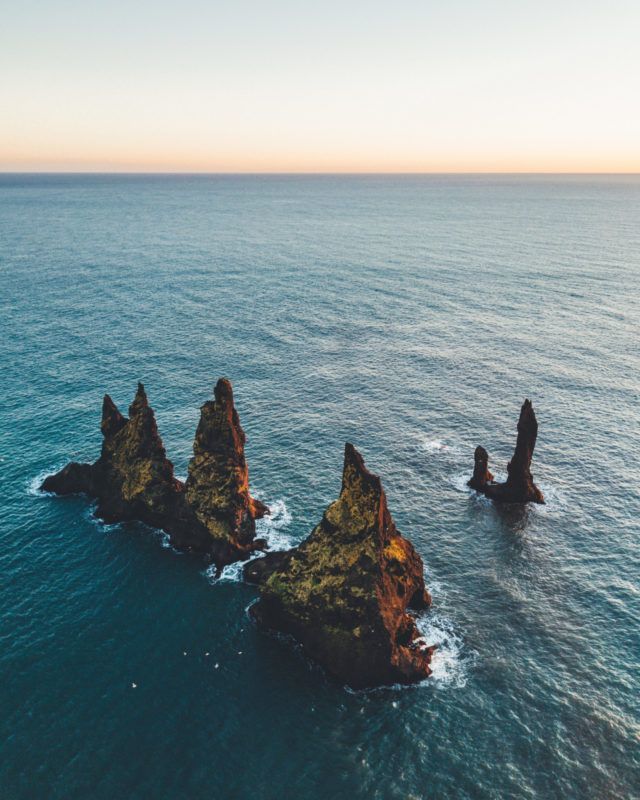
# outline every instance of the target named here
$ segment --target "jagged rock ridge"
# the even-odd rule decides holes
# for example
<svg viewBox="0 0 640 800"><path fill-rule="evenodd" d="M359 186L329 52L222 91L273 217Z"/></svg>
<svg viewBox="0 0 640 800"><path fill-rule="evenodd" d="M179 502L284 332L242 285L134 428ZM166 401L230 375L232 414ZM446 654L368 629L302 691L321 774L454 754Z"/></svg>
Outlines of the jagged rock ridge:
<svg viewBox="0 0 640 800"><path fill-rule="evenodd" d="M475 453L474 474L467 484L497 502L506 503L524 503L529 502L544 503L544 495L535 484L530 469L532 459L537 437L538 425L531 401L526 398L521 408L517 429L517 440L514 454L507 467L508 477L505 483L496 483L488 469L488 453L483 447L477 447Z"/></svg>
<svg viewBox="0 0 640 800"><path fill-rule="evenodd" d="M420 610L430 606L431 599L424 585L422 560L413 547L397 530L388 509L385 494L379 478L368 471L361 456L351 444L346 444L340 497L327 508L320 523L300 546L285 553L273 553L249 563L244 570L246 580L260 584L260 600L251 607L251 614L261 626L291 635L303 645L306 653L340 681L356 688L421 681L430 674L430 661L434 648L421 643L415 621L406 609Z"/></svg>
<svg viewBox="0 0 640 800"><path fill-rule="evenodd" d="M214 390L216 401L204 403L186 485L175 478L172 464L167 457L144 387L140 384L126 419L107 394L103 401L101 429L104 438L100 458L93 464L71 463L58 473L45 479L41 490L64 494L83 492L97 499L96 515L110 522L136 519L167 531L173 545L182 550L204 554L220 566L245 558L264 543L255 540L255 520L268 513L267 507L250 497L248 485L248 471L244 455L245 438L234 405L231 385L227 379L220 379Z"/></svg>

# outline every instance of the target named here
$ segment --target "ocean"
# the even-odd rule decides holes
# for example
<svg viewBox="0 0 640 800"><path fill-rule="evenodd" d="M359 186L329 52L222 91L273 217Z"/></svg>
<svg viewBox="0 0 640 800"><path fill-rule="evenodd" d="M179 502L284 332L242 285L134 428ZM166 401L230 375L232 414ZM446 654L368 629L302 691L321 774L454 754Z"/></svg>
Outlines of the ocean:
<svg viewBox="0 0 640 800"><path fill-rule="evenodd" d="M0 419L0 796L5 800L369 799L522 798L577 800L640 797L640 457L640 177L613 176L245 176L17 175L0 175L1 367L4 397ZM139 524L104 525L84 497L55 498L36 491L41 479L70 460L94 460L100 451L100 406L107 391L125 413L139 379L144 383L176 474L185 476L200 408L220 375L230 378L244 431L252 491L275 511L258 529L278 549L305 539L339 489L344 442L351 441L383 482L395 523L422 555L434 607L419 620L428 642L438 644L431 678L416 686L355 693L332 682L288 643L258 631L246 614L257 590L240 582L238 567L227 568L219 580L196 559L173 552L162 535ZM503 476L514 445L519 408L525 397L532 399L540 427L532 471L547 505L497 508L466 488L477 443L488 448L492 471Z"/></svg>

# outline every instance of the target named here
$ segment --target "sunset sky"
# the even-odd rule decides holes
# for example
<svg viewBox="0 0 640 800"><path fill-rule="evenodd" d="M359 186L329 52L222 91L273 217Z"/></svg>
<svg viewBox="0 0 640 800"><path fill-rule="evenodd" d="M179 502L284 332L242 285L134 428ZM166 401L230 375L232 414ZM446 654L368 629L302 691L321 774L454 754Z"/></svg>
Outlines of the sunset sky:
<svg viewBox="0 0 640 800"><path fill-rule="evenodd" d="M0 170L308 172L450 172L487 171L640 172L640 2L636 0L412 0L236 1L174 0L21 0L4 7L0 33Z"/></svg>

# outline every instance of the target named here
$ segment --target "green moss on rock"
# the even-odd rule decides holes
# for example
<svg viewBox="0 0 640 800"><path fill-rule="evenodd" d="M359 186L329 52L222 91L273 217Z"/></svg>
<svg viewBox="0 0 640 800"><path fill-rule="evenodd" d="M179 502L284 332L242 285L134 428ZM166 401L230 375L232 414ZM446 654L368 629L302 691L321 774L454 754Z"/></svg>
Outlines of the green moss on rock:
<svg viewBox="0 0 640 800"><path fill-rule="evenodd" d="M71 464L44 481L41 489L61 494L83 492L98 499L96 514L108 521L139 520L168 532L173 545L182 550L204 554L220 566L245 558L255 549L255 519L268 512L265 506L249 497L248 471L244 455L245 438L234 405L231 385L227 379L220 379L215 389L215 401L204 404L194 443L194 456L190 464L186 486L176 478L158 431L153 410L149 405L143 385L139 385L127 419L122 415L107 394L103 401L101 428L104 438L100 457L95 464Z"/></svg>
<svg viewBox="0 0 640 800"><path fill-rule="evenodd" d="M363 687L420 681L431 673L429 665L433 649L418 643L419 634L408 608L422 609L431 603L424 585L422 561L412 546L397 530L389 512L380 479L367 470L362 458L352 445L346 444L341 496L326 509L321 521L302 544L285 555L266 556L261 567L247 566L245 576L261 583L260 598L251 613L261 626L290 634L303 644L307 653L321 664L336 678L354 687Z"/></svg>

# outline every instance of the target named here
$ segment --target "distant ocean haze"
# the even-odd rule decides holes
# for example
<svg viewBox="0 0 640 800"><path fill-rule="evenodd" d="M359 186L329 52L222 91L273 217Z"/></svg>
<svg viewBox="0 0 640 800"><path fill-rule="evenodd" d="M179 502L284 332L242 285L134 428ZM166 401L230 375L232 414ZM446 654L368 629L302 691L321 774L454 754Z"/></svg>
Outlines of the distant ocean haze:
<svg viewBox="0 0 640 800"><path fill-rule="evenodd" d="M4 335L0 339L4 408L0 423L3 512L0 524L1 794L9 798L327 798L632 798L640 784L637 654L640 650L638 581L640 297L640 178L608 176L142 176L0 175L0 237ZM230 378L243 427L252 492L275 511L257 526L277 549L301 542L339 492L344 441L353 441L384 485L392 516L424 560L434 608L418 620L426 641L439 644L432 678L416 687L355 694L331 682L294 647L257 631L245 612L257 595L232 566L218 580L199 561L172 551L160 535L139 524L103 525L84 497L45 497L36 490L42 478L70 460L94 460L99 453L101 396L108 391L124 414L142 379L176 473L185 476L199 410L220 375ZM478 443L489 451L491 472L503 479L513 449L520 404L531 397L540 426L532 470L547 505L498 509L466 488Z"/></svg>

